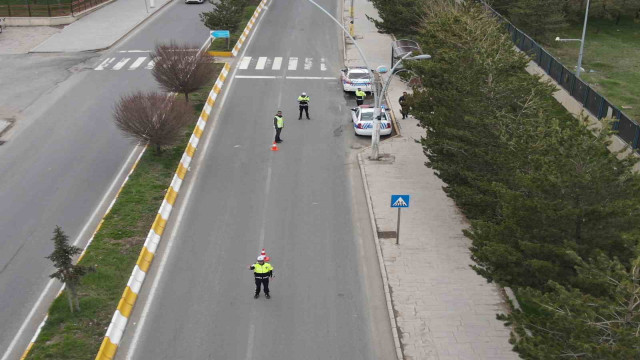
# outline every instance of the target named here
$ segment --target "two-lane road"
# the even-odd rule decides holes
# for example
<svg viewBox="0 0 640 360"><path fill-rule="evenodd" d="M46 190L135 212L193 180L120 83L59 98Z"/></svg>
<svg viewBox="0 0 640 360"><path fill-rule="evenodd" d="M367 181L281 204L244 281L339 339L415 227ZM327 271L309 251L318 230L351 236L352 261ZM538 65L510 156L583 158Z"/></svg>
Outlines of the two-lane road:
<svg viewBox="0 0 640 360"><path fill-rule="evenodd" d="M368 139L356 139L349 121L349 106L354 101L343 93L337 75L342 64L339 33L333 22L308 3L300 0L275 0L270 3L228 83L207 131L206 145L200 149L157 256L133 314L117 355L118 359L393 359L395 355L377 260L371 239L370 227L362 190L354 178L359 175L350 147L366 143ZM275 269L275 278L271 283L272 299L253 299L253 276L246 266L255 261L261 248L266 248ZM272 117L279 108L286 118L279 152L269 151L274 134ZM297 120L297 97L303 90L311 96L311 120ZM322 0L321 5L338 14L336 0Z"/></svg>
<svg viewBox="0 0 640 360"><path fill-rule="evenodd" d="M53 272L50 262L44 258L52 251L51 236L55 226L60 225L72 241L78 240L78 246L84 246L135 157L134 145L124 139L112 122L113 105L121 95L136 90L157 90L158 86L151 75L148 50L152 50L156 42L172 39L179 41L200 44L206 40L208 32L197 16L211 5L187 5L180 1L174 1L113 48L86 62L72 68L75 73L31 106L8 134L2 138L8 141L0 147L0 309L0 358L15 359L19 357L45 313L60 285L54 281L43 296L49 280L48 275ZM108 61L110 66L98 67ZM38 57L47 55L24 55Z"/></svg>

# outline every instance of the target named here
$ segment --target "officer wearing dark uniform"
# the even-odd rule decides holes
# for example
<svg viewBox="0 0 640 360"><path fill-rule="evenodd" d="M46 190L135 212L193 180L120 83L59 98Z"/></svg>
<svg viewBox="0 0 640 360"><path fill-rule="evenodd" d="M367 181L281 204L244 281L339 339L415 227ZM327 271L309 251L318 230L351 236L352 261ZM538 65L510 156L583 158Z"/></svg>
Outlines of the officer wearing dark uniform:
<svg viewBox="0 0 640 360"><path fill-rule="evenodd" d="M256 286L254 298L258 299L259 295L261 286L262 283L266 299L270 299L269 278L273 277L273 268L271 264L265 262L265 256L261 255L257 257L257 263L249 266L249 269L254 271L255 284Z"/></svg>
<svg viewBox="0 0 640 360"><path fill-rule="evenodd" d="M303 110L306 114L306 119L310 119L308 110L309 106L309 103L310 99L305 92L301 92L303 93L298 97L299 109L299 116L298 120L302 119Z"/></svg>

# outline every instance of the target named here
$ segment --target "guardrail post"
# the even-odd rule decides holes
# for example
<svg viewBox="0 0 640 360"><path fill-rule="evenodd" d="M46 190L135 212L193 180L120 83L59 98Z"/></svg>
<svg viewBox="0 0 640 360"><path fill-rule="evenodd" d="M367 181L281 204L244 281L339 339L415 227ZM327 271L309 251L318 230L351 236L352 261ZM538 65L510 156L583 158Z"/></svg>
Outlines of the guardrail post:
<svg viewBox="0 0 640 360"><path fill-rule="evenodd" d="M638 125L636 125L636 130L635 135L632 145L633 150L638 148L638 144L640 137L640 126Z"/></svg>
<svg viewBox="0 0 640 360"><path fill-rule="evenodd" d="M49 0L47 3L48 12L48 16L51 17L51 10Z"/></svg>
<svg viewBox="0 0 640 360"><path fill-rule="evenodd" d="M562 87L563 79L564 66L561 66L561 70L559 76L559 81L558 81Z"/></svg>
<svg viewBox="0 0 640 360"><path fill-rule="evenodd" d="M10 18L12 16L11 11L11 4L9 4L7 5L8 9L8 14Z"/></svg>
<svg viewBox="0 0 640 360"><path fill-rule="evenodd" d="M597 118L600 119L602 118L604 105L604 97L601 96L600 102L599 104Z"/></svg>
<svg viewBox="0 0 640 360"><path fill-rule="evenodd" d="M619 126L621 115L621 114L620 110L616 108L616 109L618 112L616 116L616 120L618 120L614 122L612 126L612 130L616 130L616 132L619 128Z"/></svg>
<svg viewBox="0 0 640 360"><path fill-rule="evenodd" d="M571 74L572 78L571 79L570 88L569 92L572 97L573 95L573 94L575 86L576 78L574 74L572 72Z"/></svg>
<svg viewBox="0 0 640 360"><path fill-rule="evenodd" d="M585 107L587 106L588 96L591 90L591 89L588 85L584 84L586 85L586 89L582 103L583 103L583 107Z"/></svg>
<svg viewBox="0 0 640 360"><path fill-rule="evenodd" d="M29 17L33 16L31 14L30 4L28 3L27 3L27 6Z"/></svg>

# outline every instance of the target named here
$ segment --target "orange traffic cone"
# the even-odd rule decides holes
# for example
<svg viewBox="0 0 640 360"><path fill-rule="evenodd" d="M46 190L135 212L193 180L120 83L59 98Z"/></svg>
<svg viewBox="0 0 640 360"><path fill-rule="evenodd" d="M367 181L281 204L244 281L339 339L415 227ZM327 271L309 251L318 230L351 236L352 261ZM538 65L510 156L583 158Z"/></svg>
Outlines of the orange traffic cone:
<svg viewBox="0 0 640 360"><path fill-rule="evenodd" d="M274 141L271 148L271 151L278 151L279 149L276 142Z"/></svg>
<svg viewBox="0 0 640 360"><path fill-rule="evenodd" d="M262 249L260 253L261 256L265 256L266 254L266 253L265 249Z"/></svg>

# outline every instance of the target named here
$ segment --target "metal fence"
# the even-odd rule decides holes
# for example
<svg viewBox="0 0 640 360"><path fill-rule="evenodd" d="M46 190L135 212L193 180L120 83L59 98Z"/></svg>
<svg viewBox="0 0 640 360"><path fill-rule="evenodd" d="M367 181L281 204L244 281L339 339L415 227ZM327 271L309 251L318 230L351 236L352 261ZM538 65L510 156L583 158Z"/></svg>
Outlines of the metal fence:
<svg viewBox="0 0 640 360"><path fill-rule="evenodd" d="M611 103L587 84L575 76L575 74L566 68L541 46L511 23L487 4L482 1L478 1L503 23L515 45L522 51L527 54L552 78L597 119L608 117L616 119L612 129L617 131L620 138L631 145L633 149L638 149L640 138L640 125Z"/></svg>
<svg viewBox="0 0 640 360"><path fill-rule="evenodd" d="M35 1L27 0L22 4L4 4L0 3L0 17L53 17L75 15L83 12L110 0L77 0L70 2L64 2L53 0Z"/></svg>

